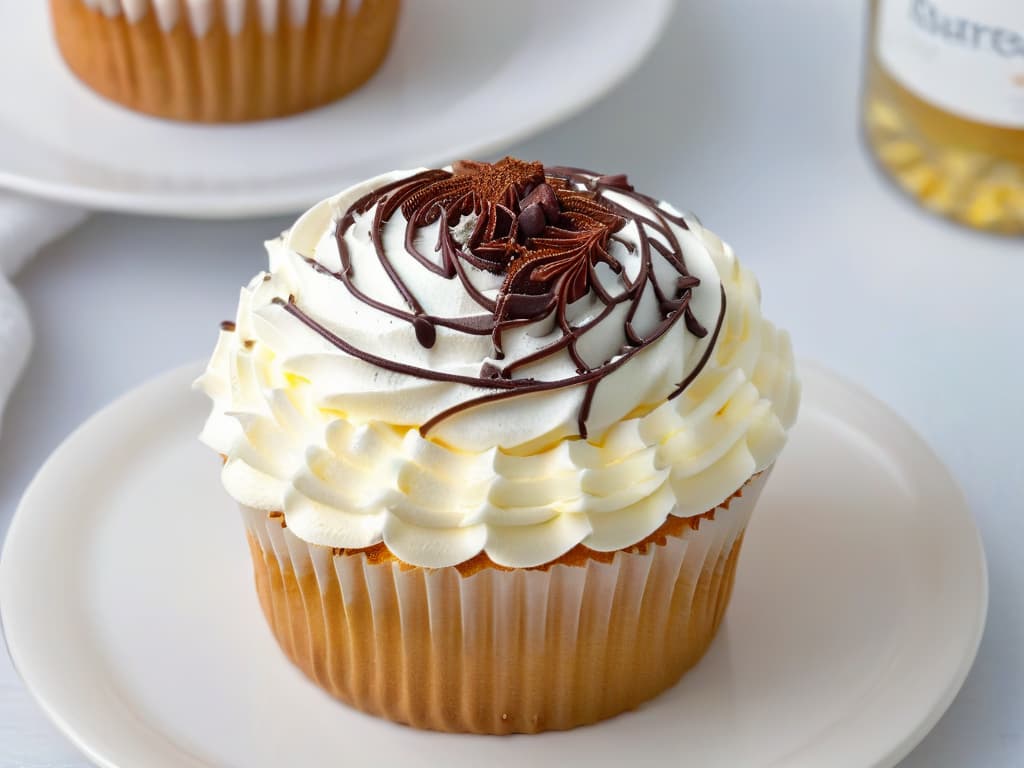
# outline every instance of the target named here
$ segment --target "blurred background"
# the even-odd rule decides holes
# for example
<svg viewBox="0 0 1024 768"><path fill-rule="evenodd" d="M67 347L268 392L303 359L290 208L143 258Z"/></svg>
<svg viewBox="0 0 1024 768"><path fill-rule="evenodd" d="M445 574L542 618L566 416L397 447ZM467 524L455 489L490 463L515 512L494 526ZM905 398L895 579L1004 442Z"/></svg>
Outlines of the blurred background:
<svg viewBox="0 0 1024 768"><path fill-rule="evenodd" d="M509 155L613 173L626 172L637 188L690 209L731 244L762 282L766 315L791 332L798 355L824 363L871 391L905 417L928 441L960 482L977 518L989 559L991 599L986 635L966 685L939 724L901 766L1024 766L1024 559L1018 554L1024 531L1019 501L1024 495L1022 376L1024 253L1021 239L966 228L914 203L913 195L938 199L942 182L901 179L900 171L929 150L887 151L897 182L881 171L861 126L870 4L800 0L765 2L679 0L650 55L614 88L578 113L531 136L489 148L479 160ZM296 210L252 219L205 220L99 212L44 249L15 275L12 283L27 305L36 336L31 358L6 407L0 441L0 531L4 530L31 475L73 427L116 396L169 368L208 356L220 321L231 316L240 282L266 265L262 242L291 225ZM0 766L78 766L86 763L43 717L4 658L0 660ZM594 42L593 57L619 56L614 39ZM522 71L524 89L533 77L558 78L538 61L538 72ZM873 123L877 147L893 138ZM913 129L902 129L901 141L914 142ZM1006 146L1021 152L1021 132ZM358 154L361 147L345 145L337 152ZM488 41L495 30L471 30Z"/></svg>

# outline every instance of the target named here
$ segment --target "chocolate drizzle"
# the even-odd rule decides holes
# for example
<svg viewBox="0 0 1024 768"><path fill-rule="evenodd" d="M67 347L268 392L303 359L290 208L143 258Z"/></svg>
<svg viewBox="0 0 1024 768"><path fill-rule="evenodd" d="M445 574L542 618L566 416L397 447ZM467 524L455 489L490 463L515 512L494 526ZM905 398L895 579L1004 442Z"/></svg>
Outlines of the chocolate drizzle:
<svg viewBox="0 0 1024 768"><path fill-rule="evenodd" d="M491 335L493 360L504 361L503 333L551 317L562 335L529 355L504 363L483 362L478 376L459 375L402 363L354 346L303 312L294 298L276 300L287 312L345 353L386 370L433 381L467 385L484 392L435 415L419 428L423 435L451 416L484 403L535 393L580 386L586 387L577 420L579 435L587 437L587 420L598 383L682 320L689 334L702 339L710 333L695 316L689 302L700 280L687 271L683 252L671 225L687 229L684 218L663 210L656 201L635 191L624 175L603 176L575 168L545 168L540 164L507 158L493 165L461 161L451 171L429 170L385 185L358 199L338 221L335 233L342 267L335 272L308 258L307 263L314 269L341 282L356 300L412 325L419 344L428 349L437 343L438 327L469 335ZM398 272L383 245L383 228L399 210L406 221L405 252L421 266L446 280L457 279L481 311L469 317L442 317L428 313ZM406 307L387 305L360 290L345 237L359 218L372 211L369 234L378 260ZM579 340L623 303L629 304L623 325L625 343L616 355L595 366L588 365L577 347ZM575 374L555 381L516 375L518 370L564 351L576 366ZM676 397L701 372L714 348L725 314L725 294L722 288L722 307L701 360L669 396ZM491 299L474 286L467 273L468 266L504 276L496 296ZM656 299L660 320L643 334L633 323L648 288ZM591 293L604 306L585 321L574 326L567 314L568 306ZM631 278L611 252L613 242L639 256L639 271ZM434 259L419 251L417 233L439 222ZM663 285L651 261L657 256L671 266L675 278ZM618 282L618 291L609 290L598 274L599 267L609 269ZM636 244L617 235L631 222L636 225ZM628 209L609 196L610 192L631 200Z"/></svg>

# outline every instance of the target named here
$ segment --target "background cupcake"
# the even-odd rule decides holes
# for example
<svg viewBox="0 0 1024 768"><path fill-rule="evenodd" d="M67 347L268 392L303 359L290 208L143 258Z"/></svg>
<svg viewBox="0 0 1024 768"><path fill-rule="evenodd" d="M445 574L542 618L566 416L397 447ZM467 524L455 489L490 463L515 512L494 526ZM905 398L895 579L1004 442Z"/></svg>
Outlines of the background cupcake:
<svg viewBox="0 0 1024 768"><path fill-rule="evenodd" d="M60 53L77 77L100 94L127 107L153 115L187 121L230 122L264 119L296 113L329 103L361 85L378 69L389 48L398 12L398 0L148 0L50 0L54 27Z"/></svg>
<svg viewBox="0 0 1024 768"><path fill-rule="evenodd" d="M261 604L285 653L325 690L362 709L420 727L490 733L531 732L583 725L634 707L675 682L707 649L727 605L746 522L795 417L799 395L788 338L761 317L758 284L721 241L688 215L635 191L626 178L508 159L493 165L459 162L453 169L399 172L372 179L314 207L283 237L270 243L270 268L243 289L235 322L225 327L201 386L215 402L202 439L226 457L222 481L244 510Z"/></svg>

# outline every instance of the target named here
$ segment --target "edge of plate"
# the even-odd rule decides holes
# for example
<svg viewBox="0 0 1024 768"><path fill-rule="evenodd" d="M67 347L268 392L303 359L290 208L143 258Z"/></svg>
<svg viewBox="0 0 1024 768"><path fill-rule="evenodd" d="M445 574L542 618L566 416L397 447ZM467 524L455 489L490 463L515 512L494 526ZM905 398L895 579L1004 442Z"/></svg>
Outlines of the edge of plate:
<svg viewBox="0 0 1024 768"><path fill-rule="evenodd" d="M115 398L81 422L65 437L37 470L21 496L0 547L0 635L12 666L31 697L54 726L65 737L91 762L103 768L124 768L97 751L61 713L60 708L51 704L49 697L34 684L31 674L26 674L18 658L19 651L12 645L7 623L5 606L15 587L5 586L13 583L14 579L4 577L10 566L12 542L17 538L27 516L23 511L35 493L41 477L55 460L67 450L67 446L80 434L127 401L146 396L151 386L162 381L185 375L198 376L202 370L202 362L197 360L158 373L149 377Z"/></svg>
<svg viewBox="0 0 1024 768"><path fill-rule="evenodd" d="M242 219L298 212L334 193L343 186L359 181L339 173L337 181L310 184L306 189L291 190L275 195L265 194L247 201L223 194L189 193L185 195L144 193L106 189L80 184L68 184L25 176L0 169L0 187L47 200L72 204L94 210L179 218L218 219ZM479 142L468 142L422 157L417 163L426 166L442 165L458 157L489 154L501 147L533 136L588 108L632 75L648 56L661 38L669 18L677 6L679 0L648 0L653 7L643 44L622 58L623 64L613 76L535 119L525 123L501 137Z"/></svg>
<svg viewBox="0 0 1024 768"><path fill-rule="evenodd" d="M979 582L979 600L969 647L943 693L923 716L917 726L900 741L878 756L873 764L873 768L893 768L916 748L935 727L950 707L962 688L976 660L986 627L990 596L988 565L982 538L969 503L955 475L911 424L886 403L852 380L815 360L801 359L798 364L799 373L811 372L812 376L821 376L855 394L892 419L894 425L915 443L928 460L944 469L949 483L956 495L957 506L965 512L965 520L971 527L974 558L977 562Z"/></svg>

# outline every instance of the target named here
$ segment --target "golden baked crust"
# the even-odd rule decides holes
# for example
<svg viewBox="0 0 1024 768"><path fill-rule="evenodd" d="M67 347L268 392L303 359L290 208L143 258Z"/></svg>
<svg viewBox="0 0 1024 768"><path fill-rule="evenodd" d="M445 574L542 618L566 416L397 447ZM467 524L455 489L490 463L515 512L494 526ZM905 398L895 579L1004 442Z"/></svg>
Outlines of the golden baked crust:
<svg viewBox="0 0 1024 768"><path fill-rule="evenodd" d="M415 727L446 731L500 734L566 729L595 722L634 708L672 685L701 658L717 632L729 601L745 529L764 478L759 474L714 510L693 518L670 518L644 541L608 554L578 547L554 561L537 568L502 568L482 555L455 566L428 568L401 562L383 544L363 549L333 550L302 541L286 527L283 515L243 507L257 591L264 614L282 650L308 677L333 696L361 710Z"/></svg>
<svg viewBox="0 0 1024 768"><path fill-rule="evenodd" d="M732 590L743 534L714 547L676 542L666 533L666 544L652 546L649 555L627 556L614 565L590 559L583 568L505 572L485 567L468 579L452 567L437 569L389 567L387 563L369 564L360 553L334 558L338 577L330 572L321 584L311 569L298 576L289 560L280 560L248 534L259 604L283 652L303 673L331 695L363 711L416 727L442 731L502 734L562 730L592 723L634 708L675 684L703 655L720 626ZM684 538L706 534L686 527Z"/></svg>

